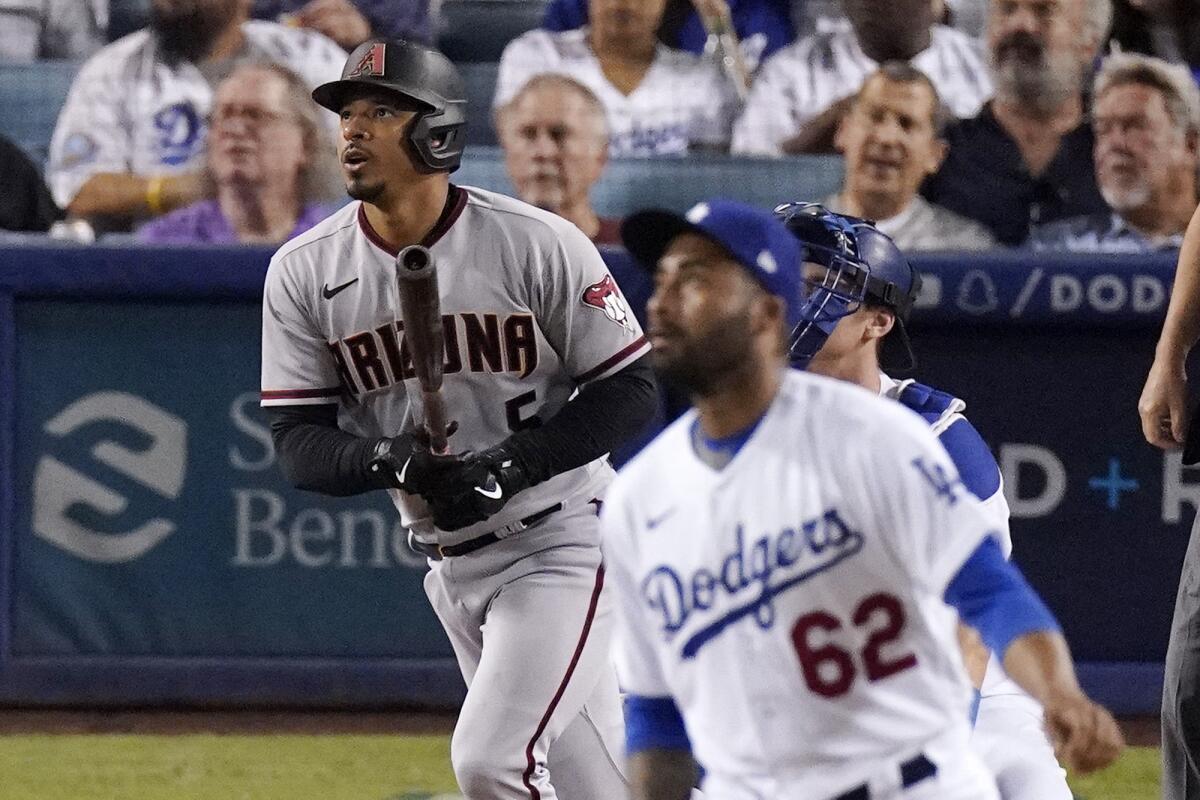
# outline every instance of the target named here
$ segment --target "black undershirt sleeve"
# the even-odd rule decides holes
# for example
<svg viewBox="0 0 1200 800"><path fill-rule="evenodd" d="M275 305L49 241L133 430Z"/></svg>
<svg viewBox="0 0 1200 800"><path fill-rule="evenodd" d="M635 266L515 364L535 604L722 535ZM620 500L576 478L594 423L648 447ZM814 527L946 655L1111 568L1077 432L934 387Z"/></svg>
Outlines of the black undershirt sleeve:
<svg viewBox="0 0 1200 800"><path fill-rule="evenodd" d="M337 406L333 404L270 407L271 431L280 467L288 481L298 488L335 496L348 496L386 487L386 483L368 468L377 440L359 437L343 431L337 426Z"/></svg>
<svg viewBox="0 0 1200 800"><path fill-rule="evenodd" d="M583 465L612 451L640 431L654 415L657 405L656 383L646 356L613 375L585 386L578 395L539 427L515 433L504 442L518 460L532 484L541 483L551 477ZM271 432L280 466L286 478L296 487L335 496L347 496L387 487L385 480L368 468L378 439L361 438L345 432L337 426L337 406L330 404L271 407Z"/></svg>

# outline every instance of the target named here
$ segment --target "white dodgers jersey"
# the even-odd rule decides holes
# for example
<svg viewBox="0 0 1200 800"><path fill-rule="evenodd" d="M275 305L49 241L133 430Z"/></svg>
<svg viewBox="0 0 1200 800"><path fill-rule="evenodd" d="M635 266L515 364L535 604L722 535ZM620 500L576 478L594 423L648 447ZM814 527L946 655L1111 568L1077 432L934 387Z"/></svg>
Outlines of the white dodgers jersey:
<svg viewBox="0 0 1200 800"><path fill-rule="evenodd" d="M250 61L276 62L296 72L311 86L338 79L347 54L336 43L315 31L291 28L273 22L253 20L243 23L244 47L224 64L199 66L188 61L169 62L150 29L141 29L101 49L79 69L58 119L50 146L46 181L57 203L65 208L89 179L99 173L130 173L143 176L183 174L203 167L208 124L215 86L238 63Z"/></svg>
<svg viewBox="0 0 1200 800"><path fill-rule="evenodd" d="M610 82L588 42L587 28L560 32L530 30L507 45L500 60L493 109L508 103L533 76L544 73L560 73L578 81L592 91L604 106L609 131L609 152L613 157L682 155L693 145L722 149L728 146L733 120L740 106L735 89L714 61L659 44L653 62L640 83L628 96Z"/></svg>
<svg viewBox="0 0 1200 800"><path fill-rule="evenodd" d="M570 222L511 198L472 188L451 187L446 209L425 241L437 264L445 347L443 392L449 417L460 425L449 441L452 452L481 451L556 414L582 384L611 375L645 354L650 346L594 245ZM393 436L414 428L423 417L419 387L403 334L394 251L371 228L360 203L351 203L280 249L269 266L264 295L262 359L262 405L339 403L339 424L344 430L365 437ZM399 490L392 493L405 524L423 540L451 545L493 531L554 505L584 503L601 496L613 473L605 457L520 492L493 518L452 533L435 530L427 518L417 518Z"/></svg>
<svg viewBox="0 0 1200 800"><path fill-rule="evenodd" d="M724 798L779 798L823 800L875 779L923 751L943 752L948 742L968 760L970 686L956 640L957 613L942 601L947 585L992 529L992 521L962 484L951 460L923 420L897 404L847 383L788 370L777 397L741 449L718 471L697 457L692 445L695 411L681 417L621 472L607 497L603 514L603 547L618 599L617 659L622 688L635 695L673 698L682 713L695 757L706 769L705 793Z"/></svg>

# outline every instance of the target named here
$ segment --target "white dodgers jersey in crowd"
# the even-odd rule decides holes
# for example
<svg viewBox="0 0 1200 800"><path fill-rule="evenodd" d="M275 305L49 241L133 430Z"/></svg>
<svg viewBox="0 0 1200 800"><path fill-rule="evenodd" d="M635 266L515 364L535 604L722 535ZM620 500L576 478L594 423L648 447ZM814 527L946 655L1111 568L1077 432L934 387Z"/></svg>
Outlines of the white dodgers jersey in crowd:
<svg viewBox="0 0 1200 800"><path fill-rule="evenodd" d="M56 202L65 208L91 176L101 173L178 174L197 170L202 166L207 127L215 86L235 64L245 61L276 62L294 71L313 87L339 77L347 55L335 42L316 32L265 21L250 21L243 23L244 48L221 66L202 67L190 62L168 63L150 29L139 30L101 49L79 69L61 112L51 141L46 179Z"/></svg>
<svg viewBox="0 0 1200 800"><path fill-rule="evenodd" d="M960 481L954 466L923 420L897 404L847 383L789 370L774 401L745 444L725 467L716 471L696 456L692 444L695 411L685 414L621 471L603 509L603 547L618 601L617 661L622 688L636 696L673 697L683 716L695 756L706 769L704 792L719 798L828 798L897 770L898 763L924 752L937 763L971 763L974 781L984 769L967 750L971 690L956 640L957 613L942 602L947 585L994 525Z"/></svg>
<svg viewBox="0 0 1200 800"><path fill-rule="evenodd" d="M640 84L627 96L610 83L589 44L587 28L558 32L531 30L507 44L501 58L493 104L494 109L508 103L530 78L543 73L558 73L571 77L591 90L605 107L609 132L611 156L682 155L694 144L714 148L727 147L739 103L734 88L714 61L659 44L652 64Z"/></svg>
<svg viewBox="0 0 1200 800"><path fill-rule="evenodd" d="M782 144L814 118L838 101L857 92L866 78L880 66L863 52L848 21L842 20L822 31L802 38L776 52L766 61L755 80L743 112L733 128L732 149L735 153L778 156L782 154ZM992 94L993 88L978 41L959 31L943 25L933 25L930 45L911 59L912 64L928 76L937 89L940 100L957 118L973 117Z"/></svg>
<svg viewBox="0 0 1200 800"><path fill-rule="evenodd" d="M445 212L425 241L437 264L445 347L443 391L449 418L460 425L449 441L452 452L480 451L555 414L582 384L613 374L649 351L649 344L595 247L572 223L514 199L478 189L452 186ZM414 428L422 417L420 391L402 333L394 251L371 230L360 203L352 203L282 247L273 258L266 279L263 322L262 405L340 403L339 424L345 430L364 437L392 436ZM491 519L452 533L435 530L428 519L407 517L412 508L393 492L403 522L425 540L451 545L495 530L561 502L569 506L601 497L613 474L605 458L601 458L521 492Z"/></svg>

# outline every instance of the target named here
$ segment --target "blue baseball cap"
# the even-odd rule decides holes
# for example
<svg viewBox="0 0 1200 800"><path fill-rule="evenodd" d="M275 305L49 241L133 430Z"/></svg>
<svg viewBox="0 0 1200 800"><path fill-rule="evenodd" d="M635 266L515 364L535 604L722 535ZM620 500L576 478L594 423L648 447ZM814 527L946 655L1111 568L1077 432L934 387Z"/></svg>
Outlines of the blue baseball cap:
<svg viewBox="0 0 1200 800"><path fill-rule="evenodd" d="M725 199L713 199L700 202L683 215L660 209L643 210L628 217L621 226L621 237L626 248L643 266L652 271L671 242L679 235L690 232L703 236L720 245L770 293L785 299L789 328L798 322L802 299L803 282L800 267L800 245L787 227L770 212L736 201Z"/></svg>

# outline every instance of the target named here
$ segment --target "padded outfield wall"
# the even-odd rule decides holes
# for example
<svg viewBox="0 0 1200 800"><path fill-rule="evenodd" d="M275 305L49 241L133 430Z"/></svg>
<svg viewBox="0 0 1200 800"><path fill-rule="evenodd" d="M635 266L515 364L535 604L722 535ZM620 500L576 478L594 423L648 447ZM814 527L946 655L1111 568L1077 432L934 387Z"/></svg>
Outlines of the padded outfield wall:
<svg viewBox="0 0 1200 800"><path fill-rule="evenodd" d="M79 248L32 244L0 248L0 702L60 705L190 703L345 707L409 703L452 708L464 691L452 655L421 590L424 562L409 551L386 496L336 500L289 488L278 473L263 412L257 406L261 285L269 252L243 249ZM1062 619L1089 690L1120 712L1155 711L1172 606L1192 517L1200 500L1200 475L1142 442L1135 406L1165 307L1174 265L1172 258L1038 258L1007 256L921 258L927 284L913 322L922 380L959 395L1000 461L1012 511L1016 558ZM650 286L621 250L605 254L634 306L644 302Z"/></svg>

